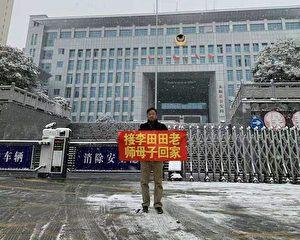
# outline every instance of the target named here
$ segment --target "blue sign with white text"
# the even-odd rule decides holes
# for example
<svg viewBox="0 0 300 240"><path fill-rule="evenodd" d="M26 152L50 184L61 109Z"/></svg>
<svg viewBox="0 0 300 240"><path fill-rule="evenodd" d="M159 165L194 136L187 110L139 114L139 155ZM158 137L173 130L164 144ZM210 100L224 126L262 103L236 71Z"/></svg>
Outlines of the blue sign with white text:
<svg viewBox="0 0 300 240"><path fill-rule="evenodd" d="M133 161L129 162L125 161L119 161L118 156L118 147L114 146L105 146L101 147L91 146L88 147L84 146L81 147L79 146L76 151L75 162L75 169L78 170L140 170L140 165L139 161Z"/></svg>
<svg viewBox="0 0 300 240"><path fill-rule="evenodd" d="M258 129L262 129L264 127L264 123L261 118L257 117L258 116L253 116L250 122L250 125L253 130L256 126Z"/></svg>
<svg viewBox="0 0 300 240"><path fill-rule="evenodd" d="M29 169L31 168L31 164L33 151L33 146L22 146L4 145L0 145L0 168L5 169Z"/></svg>

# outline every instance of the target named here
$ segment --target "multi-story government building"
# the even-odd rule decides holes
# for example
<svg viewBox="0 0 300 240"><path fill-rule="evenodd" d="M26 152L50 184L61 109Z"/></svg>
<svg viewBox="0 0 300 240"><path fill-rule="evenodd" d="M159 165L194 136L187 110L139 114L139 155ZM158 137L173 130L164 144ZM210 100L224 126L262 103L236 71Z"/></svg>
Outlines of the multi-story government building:
<svg viewBox="0 0 300 240"><path fill-rule="evenodd" d="M157 106L159 113L159 119L201 123L226 121L231 103L241 83L252 81L251 69L260 50L280 39L289 38L300 39L300 7L248 9L223 10L199 12L161 13L158 17L158 26L156 32L156 16L152 14L143 14L114 16L64 17L48 17L44 15L31 16L26 46L26 54L33 58L34 62L52 75L48 88L50 97L63 96L70 101L72 109L72 121L77 122L94 122L100 114L109 113L117 120L127 121L132 120L145 120L145 110L150 106ZM178 34L184 34L186 42L182 47L175 41ZM155 84L155 74L157 70L157 84Z"/></svg>
<svg viewBox="0 0 300 240"><path fill-rule="evenodd" d="M0 45L6 45L10 24L12 11L13 9L14 0L0 0Z"/></svg>

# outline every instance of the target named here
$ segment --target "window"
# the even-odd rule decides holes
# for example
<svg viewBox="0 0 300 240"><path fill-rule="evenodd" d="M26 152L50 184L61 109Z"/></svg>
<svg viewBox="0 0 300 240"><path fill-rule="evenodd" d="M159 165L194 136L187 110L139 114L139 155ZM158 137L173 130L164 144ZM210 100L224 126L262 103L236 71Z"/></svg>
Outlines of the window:
<svg viewBox="0 0 300 240"><path fill-rule="evenodd" d="M251 56L249 55L245 55L244 57L245 67L250 67L251 65Z"/></svg>
<svg viewBox="0 0 300 240"><path fill-rule="evenodd" d="M123 56L123 49L122 48L118 48L117 51L117 55L118 57Z"/></svg>
<svg viewBox="0 0 300 240"><path fill-rule="evenodd" d="M259 52L259 44L257 43L253 43L253 52Z"/></svg>
<svg viewBox="0 0 300 240"><path fill-rule="evenodd" d="M123 97L129 97L129 87L128 86L124 86L123 89Z"/></svg>
<svg viewBox="0 0 300 240"><path fill-rule="evenodd" d="M117 35L117 31L115 30L105 30L104 35L104 37L116 37Z"/></svg>
<svg viewBox="0 0 300 240"><path fill-rule="evenodd" d="M87 70L89 70L90 66L90 60L85 60L85 65L84 69Z"/></svg>
<svg viewBox="0 0 300 240"><path fill-rule="evenodd" d="M120 101L115 101L114 104L114 112L120 112Z"/></svg>
<svg viewBox="0 0 300 240"><path fill-rule="evenodd" d="M103 102L102 101L98 101L97 110L97 112L103 112Z"/></svg>
<svg viewBox="0 0 300 240"><path fill-rule="evenodd" d="M83 56L83 50L81 49L79 49L77 54L79 58L82 58Z"/></svg>
<svg viewBox="0 0 300 240"><path fill-rule="evenodd" d="M86 101L82 101L81 104L81 111L82 113L86 111Z"/></svg>
<svg viewBox="0 0 300 240"><path fill-rule="evenodd" d="M223 46L221 45L217 45L217 52L218 54L222 54L223 52Z"/></svg>
<svg viewBox="0 0 300 240"><path fill-rule="evenodd" d="M285 26L286 24L286 29L289 30L293 30L300 29L300 22L286 22Z"/></svg>
<svg viewBox="0 0 300 240"><path fill-rule="evenodd" d="M125 56L130 56L131 55L131 51L130 48L126 48L125 51Z"/></svg>
<svg viewBox="0 0 300 240"><path fill-rule="evenodd" d="M197 53L196 50L196 46L191 46L191 54L196 54Z"/></svg>
<svg viewBox="0 0 300 240"><path fill-rule="evenodd" d="M115 97L120 97L120 86L116 86L115 89Z"/></svg>
<svg viewBox="0 0 300 240"><path fill-rule="evenodd" d="M77 71L78 71L82 69L82 60L77 60L77 69L76 67Z"/></svg>
<svg viewBox="0 0 300 240"><path fill-rule="evenodd" d="M205 54L205 46L204 45L200 45L199 48L199 53L201 54Z"/></svg>
<svg viewBox="0 0 300 240"><path fill-rule="evenodd" d="M217 25L216 28L216 32L218 33L222 33L229 32L230 28L229 30L229 25Z"/></svg>
<svg viewBox="0 0 300 240"><path fill-rule="evenodd" d="M166 30L166 34L169 35L176 35L180 33L180 28L175 27L173 28L167 28Z"/></svg>
<svg viewBox="0 0 300 240"><path fill-rule="evenodd" d="M274 31L278 30L282 30L282 23L268 23L268 30Z"/></svg>
<svg viewBox="0 0 300 240"><path fill-rule="evenodd" d="M232 56L226 56L226 66L229 67L233 67L233 65Z"/></svg>
<svg viewBox="0 0 300 240"><path fill-rule="evenodd" d="M202 56L200 58L200 63L203 64L206 62L206 58Z"/></svg>
<svg viewBox="0 0 300 240"><path fill-rule="evenodd" d="M73 78L73 74L67 74L66 81L67 84L72 84Z"/></svg>
<svg viewBox="0 0 300 240"><path fill-rule="evenodd" d="M53 50L43 50L42 59L44 59L48 60L52 59L53 54Z"/></svg>
<svg viewBox="0 0 300 240"><path fill-rule="evenodd" d="M226 53L231 53L232 51L232 45L230 44L226 44Z"/></svg>
<svg viewBox="0 0 300 240"><path fill-rule="evenodd" d="M102 83L106 82L105 81L105 74L103 73L101 73L99 78L99 82Z"/></svg>
<svg viewBox="0 0 300 240"><path fill-rule="evenodd" d="M75 76L75 84L79 84L81 81L81 74L79 73L78 72ZM69 74L68 73L68 75L69 75Z"/></svg>
<svg viewBox="0 0 300 240"><path fill-rule="evenodd" d="M74 92L74 98L79 98L79 87L75 87Z"/></svg>
<svg viewBox="0 0 300 240"><path fill-rule="evenodd" d="M61 81L62 80L62 76L60 75L55 75L55 81Z"/></svg>
<svg viewBox="0 0 300 240"><path fill-rule="evenodd" d="M113 83L113 73L109 73L108 76L108 83Z"/></svg>
<svg viewBox="0 0 300 240"><path fill-rule="evenodd" d="M133 51L133 56L138 56L139 50L138 48L134 48Z"/></svg>
<svg viewBox="0 0 300 240"><path fill-rule="evenodd" d="M242 66L242 62L241 57L242 56L238 55L236 57L236 67L241 67Z"/></svg>
<svg viewBox="0 0 300 240"><path fill-rule="evenodd" d="M56 96L60 94L60 89L54 89L53 94L54 95Z"/></svg>
<svg viewBox="0 0 300 240"><path fill-rule="evenodd" d="M112 88L113 87L109 86L107 88L107 97L112 97Z"/></svg>
<svg viewBox="0 0 300 240"><path fill-rule="evenodd" d="M74 34L74 38L85 38L86 36L86 31L75 31Z"/></svg>
<svg viewBox="0 0 300 240"><path fill-rule="evenodd" d="M141 65L146 65L146 58L142 58L141 61Z"/></svg>
<svg viewBox="0 0 300 240"><path fill-rule="evenodd" d="M135 36L147 36L148 34L148 29L135 29Z"/></svg>
<svg viewBox="0 0 300 240"><path fill-rule="evenodd" d="M102 98L104 97L104 87L99 87L99 97Z"/></svg>
<svg viewBox="0 0 300 240"><path fill-rule="evenodd" d="M82 92L82 97L85 98L87 97L88 91L87 92L88 88L87 87L83 87Z"/></svg>
<svg viewBox="0 0 300 240"><path fill-rule="evenodd" d="M132 86L131 89L131 97L134 97L135 95L135 86Z"/></svg>
<svg viewBox="0 0 300 240"><path fill-rule="evenodd" d="M246 71L246 81L251 81L252 79L252 71L248 69Z"/></svg>
<svg viewBox="0 0 300 240"><path fill-rule="evenodd" d="M122 73L121 72L117 72L116 75L116 83L120 83L122 79Z"/></svg>
<svg viewBox="0 0 300 240"><path fill-rule="evenodd" d="M150 31L150 35L152 36L156 36L156 28L151 28ZM157 35L163 35L164 33L164 29L162 28L158 28L157 31Z"/></svg>
<svg viewBox="0 0 300 240"><path fill-rule="evenodd" d="M242 70L238 70L236 71L237 81L242 81L243 79L243 74Z"/></svg>
<svg viewBox="0 0 300 240"><path fill-rule="evenodd" d="M235 44L235 51L236 53L240 53L241 51L241 45L239 44Z"/></svg>
<svg viewBox="0 0 300 240"><path fill-rule="evenodd" d="M228 85L228 96L233 97L235 95L234 92L234 85Z"/></svg>
<svg viewBox="0 0 300 240"><path fill-rule="evenodd" d="M130 69L130 59L125 59L125 69Z"/></svg>
<svg viewBox="0 0 300 240"><path fill-rule="evenodd" d="M231 70L227 70L227 80L229 81L233 81L233 71Z"/></svg>
<svg viewBox="0 0 300 240"><path fill-rule="evenodd" d="M199 30L198 28L199 32L200 33L204 33L205 28L203 27L205 26L199 26Z"/></svg>
<svg viewBox="0 0 300 240"><path fill-rule="evenodd" d="M115 49L113 48L111 49L109 49L109 57L114 57L115 51Z"/></svg>
<svg viewBox="0 0 300 240"><path fill-rule="evenodd" d="M96 93L96 88L95 87L91 87L90 93L90 97L93 98L95 97Z"/></svg>
<svg viewBox="0 0 300 240"><path fill-rule="evenodd" d="M174 48L174 53L175 55L179 55L179 48L180 47L176 46Z"/></svg>
<svg viewBox="0 0 300 240"><path fill-rule="evenodd" d="M247 30L247 25L245 24L235 24L237 25L233 25L233 31L236 32L246 32Z"/></svg>
<svg viewBox="0 0 300 240"><path fill-rule="evenodd" d="M223 56L218 56L217 59L218 63L223 63Z"/></svg>
<svg viewBox="0 0 300 240"><path fill-rule="evenodd" d="M106 68L106 60L104 59L105 60L101 60L101 64L100 68L101 70L105 70Z"/></svg>
<svg viewBox="0 0 300 240"><path fill-rule="evenodd" d="M99 49L94 49L93 54L93 55L96 59L99 55Z"/></svg>
<svg viewBox="0 0 300 240"><path fill-rule="evenodd" d="M128 29L124 30L126 29L122 30L121 29L119 35L122 37L128 37L132 36L132 30Z"/></svg>
<svg viewBox="0 0 300 240"><path fill-rule="evenodd" d="M72 110L73 114L74 113L78 111L78 101L73 101Z"/></svg>
<svg viewBox="0 0 300 240"><path fill-rule="evenodd" d="M69 60L68 63L68 70L71 71L74 69L74 60Z"/></svg>
<svg viewBox="0 0 300 240"><path fill-rule="evenodd" d="M123 112L128 112L128 100L124 100L123 103L123 110L122 108Z"/></svg>
<svg viewBox="0 0 300 240"><path fill-rule="evenodd" d="M135 69L138 64L138 60L139 59L135 58L133 60L133 69Z"/></svg>
<svg viewBox="0 0 300 240"><path fill-rule="evenodd" d="M187 46L183 46L183 55L188 55L188 47Z"/></svg>
<svg viewBox="0 0 300 240"><path fill-rule="evenodd" d="M47 32L49 33L45 33L45 46L52 47L54 46L54 42L57 37L57 33L55 32Z"/></svg>
<svg viewBox="0 0 300 240"><path fill-rule="evenodd" d="M70 39L72 35L71 31L61 31L60 36L61 39Z"/></svg>
<svg viewBox="0 0 300 240"><path fill-rule="evenodd" d="M107 49L102 49L101 52L101 57L106 57L107 55Z"/></svg>
<svg viewBox="0 0 300 240"><path fill-rule="evenodd" d="M102 32L100 31L90 31L89 33L89 37L92 38L100 38L102 34Z"/></svg>
<svg viewBox="0 0 300 240"><path fill-rule="evenodd" d="M196 32L196 27L183 27L182 31L184 35L185 34L195 34Z"/></svg>
<svg viewBox="0 0 300 240"><path fill-rule="evenodd" d="M51 63L43 63L42 65L41 63L41 68L45 71L49 73L51 72L51 66L52 68Z"/></svg>
<svg viewBox="0 0 300 240"><path fill-rule="evenodd" d="M57 69L58 68L62 68L64 66L64 62L62 61L57 61L56 64Z"/></svg>
<svg viewBox="0 0 300 240"><path fill-rule="evenodd" d="M146 56L147 54L147 48L143 47L142 49L141 47L141 54L142 56Z"/></svg>
<svg viewBox="0 0 300 240"><path fill-rule="evenodd" d="M129 81L129 72L125 72L124 75L124 83L128 83Z"/></svg>
<svg viewBox="0 0 300 240"><path fill-rule="evenodd" d="M88 83L89 81L89 73L84 73L83 78L83 83Z"/></svg>
<svg viewBox="0 0 300 240"><path fill-rule="evenodd" d="M264 24L262 23L260 24L250 24L250 31L264 31L265 29Z"/></svg>
<svg viewBox="0 0 300 240"><path fill-rule="evenodd" d="M69 58L71 58L75 57L75 49L70 49L69 52Z"/></svg>
<svg viewBox="0 0 300 240"><path fill-rule="evenodd" d="M109 59L109 70L113 70L114 68L114 59Z"/></svg>
<svg viewBox="0 0 300 240"><path fill-rule="evenodd" d="M208 45L208 53L214 53L214 45Z"/></svg>
<svg viewBox="0 0 300 240"><path fill-rule="evenodd" d="M92 68L93 70L97 70L98 68L98 60L93 60L93 64Z"/></svg>
<svg viewBox="0 0 300 240"><path fill-rule="evenodd" d="M244 52L250 52L250 44L245 44L243 45L244 49Z"/></svg>
<svg viewBox="0 0 300 240"><path fill-rule="evenodd" d="M92 85L94 83L96 83L97 79L97 74L96 73L92 73L91 77L92 75L91 80Z"/></svg>
<svg viewBox="0 0 300 240"><path fill-rule="evenodd" d="M86 56L85 54L86 58L90 58L91 56L91 49L86 49Z"/></svg>
<svg viewBox="0 0 300 240"><path fill-rule="evenodd" d="M106 107L105 111L107 112L111 112L111 101L106 101Z"/></svg>
<svg viewBox="0 0 300 240"><path fill-rule="evenodd" d="M63 48L59 48L58 51L59 56L60 55L64 55L65 51L65 49Z"/></svg>
<svg viewBox="0 0 300 240"><path fill-rule="evenodd" d="M155 48L154 47L150 47L149 50L149 54L151 55L155 55Z"/></svg>

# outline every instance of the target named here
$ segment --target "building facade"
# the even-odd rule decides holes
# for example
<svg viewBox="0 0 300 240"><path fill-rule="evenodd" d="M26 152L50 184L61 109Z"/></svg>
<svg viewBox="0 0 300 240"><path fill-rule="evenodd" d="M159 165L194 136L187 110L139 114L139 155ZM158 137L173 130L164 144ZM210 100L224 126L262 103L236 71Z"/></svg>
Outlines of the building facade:
<svg viewBox="0 0 300 240"><path fill-rule="evenodd" d="M0 0L0 45L6 45L9 29L11 17L13 6L14 0Z"/></svg>
<svg viewBox="0 0 300 240"><path fill-rule="evenodd" d="M300 7L280 8L246 9L179 13L159 14L157 29L155 14L89 17L50 18L45 15L31 15L25 52L43 69L52 74L47 93L52 97L60 95L68 99L72 107L72 122L92 122L104 113L109 113L118 121L142 120L146 118L145 112L148 107L156 105L159 111L159 119L201 123L214 122L223 122L228 119L230 106L242 82L252 81L252 67L259 51L280 39L289 38L300 39ZM186 44L180 47L175 41L177 34L185 34ZM155 81L155 72L157 72L157 85Z"/></svg>

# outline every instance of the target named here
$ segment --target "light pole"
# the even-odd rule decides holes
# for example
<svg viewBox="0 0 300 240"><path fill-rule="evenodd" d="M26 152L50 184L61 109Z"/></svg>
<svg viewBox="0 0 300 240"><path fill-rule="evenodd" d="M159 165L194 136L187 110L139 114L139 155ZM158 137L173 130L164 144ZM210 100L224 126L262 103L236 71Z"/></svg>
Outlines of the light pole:
<svg viewBox="0 0 300 240"><path fill-rule="evenodd" d="M156 95L158 95L157 91L158 81L158 0L156 0L156 8L155 12L156 18L156 35L155 33L156 38L155 61L155 65L156 63L155 68L155 108L157 109L158 96Z"/></svg>

